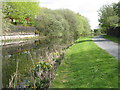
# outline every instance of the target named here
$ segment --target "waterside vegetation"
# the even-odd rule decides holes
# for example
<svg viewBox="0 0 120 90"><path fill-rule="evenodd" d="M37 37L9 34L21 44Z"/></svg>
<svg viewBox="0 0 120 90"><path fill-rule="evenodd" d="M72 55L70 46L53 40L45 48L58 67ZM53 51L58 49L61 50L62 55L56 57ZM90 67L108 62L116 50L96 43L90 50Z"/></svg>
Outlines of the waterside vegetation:
<svg viewBox="0 0 120 90"><path fill-rule="evenodd" d="M32 27L36 28L33 31L34 35L36 34L39 36L32 38L28 38L9 40L3 40L3 42L7 42L18 41L22 40L25 41L33 40L34 42L30 44L21 45L9 47L5 46L3 48L3 81L3 87L6 88L44 88L48 89L49 87L54 88L118 88L118 60L100 48L94 43L90 37L93 31L91 30L88 19L80 14L81 13L76 13L68 9L62 9L52 10L47 8L43 8L39 6L39 2L3 2L3 18L2 16L3 21L2 23L3 29L3 33L11 33L13 29L15 33L18 32L18 29L15 29L14 26ZM110 27L115 27L119 26L119 22L118 18L120 17L119 12L119 3L109 6L103 6L99 11L100 20L99 18L100 25L100 29L96 29L95 34L96 36L102 33L106 33L106 30ZM29 31L26 32L30 33ZM33 1L35 0L30 0Z"/></svg>

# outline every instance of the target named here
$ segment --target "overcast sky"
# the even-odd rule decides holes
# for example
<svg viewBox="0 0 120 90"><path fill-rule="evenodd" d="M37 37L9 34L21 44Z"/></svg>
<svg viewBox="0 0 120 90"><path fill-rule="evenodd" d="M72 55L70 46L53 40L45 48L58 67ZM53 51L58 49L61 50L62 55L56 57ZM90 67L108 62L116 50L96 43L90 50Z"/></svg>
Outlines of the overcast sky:
<svg viewBox="0 0 120 90"><path fill-rule="evenodd" d="M46 7L52 9L58 9L62 8L69 9L77 13L79 12L80 14L88 18L90 24L92 29L98 28L97 27L99 23L98 20L98 12L97 12L100 8L102 5L114 3L120 1L118 0L39 0L40 2L40 6L42 7Z"/></svg>

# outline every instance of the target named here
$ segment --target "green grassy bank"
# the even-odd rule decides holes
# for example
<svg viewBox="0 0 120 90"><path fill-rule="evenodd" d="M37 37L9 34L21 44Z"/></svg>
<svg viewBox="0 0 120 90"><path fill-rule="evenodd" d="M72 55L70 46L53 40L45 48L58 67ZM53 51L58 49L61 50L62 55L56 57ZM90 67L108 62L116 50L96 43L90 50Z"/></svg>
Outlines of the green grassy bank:
<svg viewBox="0 0 120 90"><path fill-rule="evenodd" d="M119 43L120 43L120 37L117 37L108 35L104 35L103 37L114 42Z"/></svg>
<svg viewBox="0 0 120 90"><path fill-rule="evenodd" d="M78 40L77 40L75 44L68 49L67 48L65 58L61 64L58 68L57 70L55 79L51 82L51 88L117 88L118 86L118 60L114 58L114 57L107 53L103 50L98 47L91 39L92 38L83 38Z"/></svg>

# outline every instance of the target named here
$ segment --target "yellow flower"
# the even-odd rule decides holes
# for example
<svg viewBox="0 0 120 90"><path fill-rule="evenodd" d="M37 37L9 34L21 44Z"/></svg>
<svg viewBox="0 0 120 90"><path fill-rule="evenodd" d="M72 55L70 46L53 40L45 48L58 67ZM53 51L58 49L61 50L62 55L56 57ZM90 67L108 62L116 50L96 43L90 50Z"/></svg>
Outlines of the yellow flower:
<svg viewBox="0 0 120 90"><path fill-rule="evenodd" d="M45 68L46 68L46 65L42 66Z"/></svg>
<svg viewBox="0 0 120 90"><path fill-rule="evenodd" d="M58 53L53 53L55 55Z"/></svg>
<svg viewBox="0 0 120 90"><path fill-rule="evenodd" d="M52 65L49 66L52 67Z"/></svg>

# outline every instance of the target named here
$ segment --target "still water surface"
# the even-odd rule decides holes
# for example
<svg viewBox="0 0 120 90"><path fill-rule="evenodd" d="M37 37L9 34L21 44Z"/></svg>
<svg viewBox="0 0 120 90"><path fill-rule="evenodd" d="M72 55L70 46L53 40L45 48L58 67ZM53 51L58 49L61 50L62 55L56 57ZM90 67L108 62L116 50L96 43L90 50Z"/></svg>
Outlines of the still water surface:
<svg viewBox="0 0 120 90"><path fill-rule="evenodd" d="M2 55L3 55L2 66L2 71L3 87L9 87L12 83L15 75L17 74L17 78L15 80L17 81L15 81L18 85L22 82L23 82L29 78L30 78L30 74L32 67L33 69L34 64L35 64L40 61L49 59L51 57L49 57L51 53L55 52L59 52L63 51L63 49L67 47L71 44L72 40L67 40L60 38L48 38L50 39L46 38L48 39L36 40L35 40L19 44L3 46Z"/></svg>

